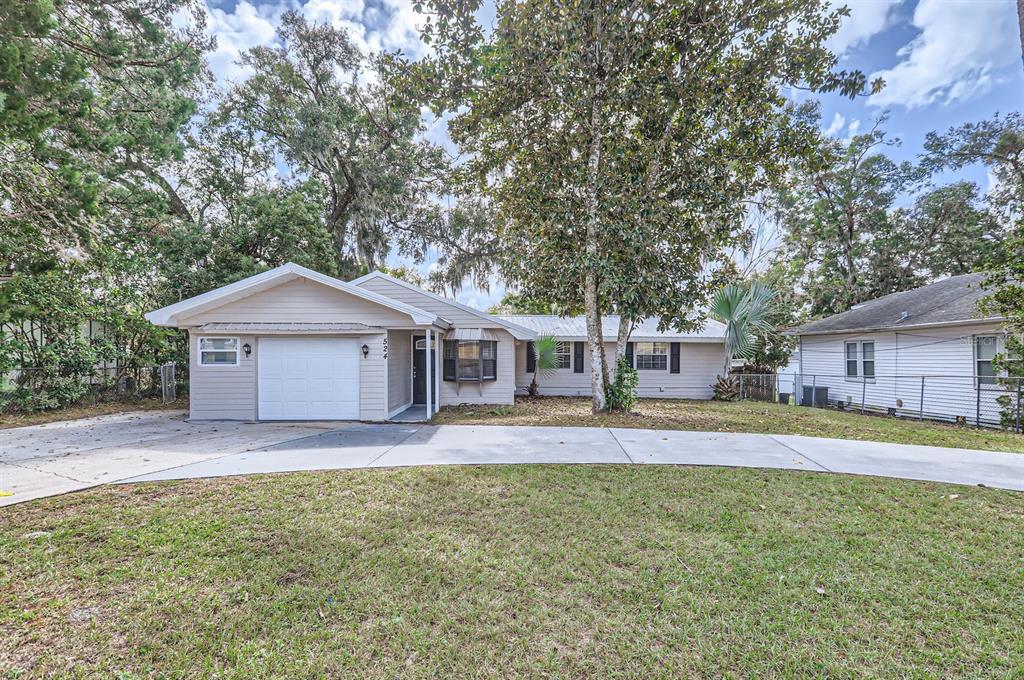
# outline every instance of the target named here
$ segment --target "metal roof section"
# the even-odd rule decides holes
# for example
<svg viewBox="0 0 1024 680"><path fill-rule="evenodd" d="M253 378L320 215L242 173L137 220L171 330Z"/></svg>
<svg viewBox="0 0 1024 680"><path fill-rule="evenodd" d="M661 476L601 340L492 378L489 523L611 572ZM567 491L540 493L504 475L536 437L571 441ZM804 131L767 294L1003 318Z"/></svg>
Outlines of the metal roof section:
<svg viewBox="0 0 1024 680"><path fill-rule="evenodd" d="M489 341L498 341L499 337L493 330L480 328L454 328L447 333L444 337L445 340L452 340L464 342Z"/></svg>
<svg viewBox="0 0 1024 680"><path fill-rule="evenodd" d="M439 316L421 309L400 302L293 263L287 263L276 268L162 308L146 313L145 318L156 325L167 326L177 326L177 317L216 307L276 286L299 277L308 279L409 315L416 324L450 324Z"/></svg>
<svg viewBox="0 0 1024 680"><path fill-rule="evenodd" d="M724 342L725 332L725 324L708 318L700 330L683 332L667 329L663 331L658 331L659 319L649 318L642 321L632 332L630 337L631 341L667 341L690 342ZM531 329L539 335L551 336L564 340L584 340L588 339L585 316L561 317L553 315L501 315L502 318ZM615 341L619 328L619 317L615 315L604 315L602 319L602 334L606 341Z"/></svg>

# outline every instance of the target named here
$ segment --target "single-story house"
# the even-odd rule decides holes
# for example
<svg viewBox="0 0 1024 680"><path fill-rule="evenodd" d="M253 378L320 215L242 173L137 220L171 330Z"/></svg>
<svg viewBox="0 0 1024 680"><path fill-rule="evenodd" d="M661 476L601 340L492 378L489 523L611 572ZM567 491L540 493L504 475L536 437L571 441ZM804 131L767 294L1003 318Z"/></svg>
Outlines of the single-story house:
<svg viewBox="0 0 1024 680"><path fill-rule="evenodd" d="M718 321L707 320L701 330L689 332L659 331L657 319L647 319L632 330L626 352L627 357L639 373L638 396L645 397L707 399L713 396L712 385L723 370L725 360L724 339L725 326ZM585 317L561 317L550 315L501 315L502 319L533 330L539 335L552 336L559 341L559 368L550 375L538 379L541 394L553 396L589 396L591 392L591 357L586 345L587 337ZM525 393L533 377L532 347L525 343L516 349L516 392ZM619 329L619 316L609 315L602 318L602 333L609 367L613 369L617 362L616 340Z"/></svg>
<svg viewBox="0 0 1024 680"><path fill-rule="evenodd" d="M1005 353L1004 319L982 315L978 303L988 292L983 288L984 274L967 274L948 278L910 291L891 294L853 307L848 311L806 324L792 332L799 336L799 349L795 356L795 390L799 399L817 389L816 403L824 400L827 387L827 402L857 409L874 410L902 416L998 425L1000 408L995 398L1011 391L997 377L993 365L994 356Z"/></svg>
<svg viewBox="0 0 1024 680"><path fill-rule="evenodd" d="M562 365L550 379L542 380L542 394L589 394L589 353L585 351L582 319L490 315L377 271L347 283L291 263L148 313L145 317L154 324L188 330L190 351L190 417L196 419L265 420L355 420L422 419L446 404L511 404L529 383L530 343L540 334L554 334L562 343ZM640 392L645 396L705 398L712 395L710 386L724 361L723 326L710 321L703 331L689 334L658 333L656 323L644 322L634 334L629 350L640 373ZM605 333L611 338L609 360L613 366L617 318L606 318Z"/></svg>

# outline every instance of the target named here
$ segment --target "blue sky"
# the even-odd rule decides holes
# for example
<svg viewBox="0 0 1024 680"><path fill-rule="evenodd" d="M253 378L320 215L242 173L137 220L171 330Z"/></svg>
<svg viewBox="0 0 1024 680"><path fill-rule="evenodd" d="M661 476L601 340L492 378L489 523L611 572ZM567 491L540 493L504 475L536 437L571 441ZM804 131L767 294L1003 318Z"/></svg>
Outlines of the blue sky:
<svg viewBox="0 0 1024 680"><path fill-rule="evenodd" d="M841 66L884 78L888 86L878 95L851 100L831 95L821 96L824 129L842 139L870 128L878 116L888 111L887 130L903 143L888 152L895 158L913 160L921 151L925 133L1024 108L1024 81L1015 0L846 0L852 12L830 45L841 58ZM219 43L210 64L218 80L225 83L246 77L245 70L235 63L240 52L255 45L273 43L276 23L287 8L295 7L312 19L347 28L364 51L400 50L415 58L425 51L416 31L420 20L409 0L293 0L265 2L208 0L208 30ZM497 284L487 291L468 288L459 292L459 301L483 308L500 299L504 289ZM985 171L979 167L941 178L945 181L963 177L988 187ZM439 142L447 139L443 123L433 123L428 134ZM493 17L493 8L485 6L479 16Z"/></svg>

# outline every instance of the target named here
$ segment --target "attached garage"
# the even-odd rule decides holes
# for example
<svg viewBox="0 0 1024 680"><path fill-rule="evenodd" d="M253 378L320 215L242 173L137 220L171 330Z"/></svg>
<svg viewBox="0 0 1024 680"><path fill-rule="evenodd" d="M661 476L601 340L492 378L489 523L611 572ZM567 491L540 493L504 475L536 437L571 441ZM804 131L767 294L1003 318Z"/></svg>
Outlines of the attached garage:
<svg viewBox="0 0 1024 680"><path fill-rule="evenodd" d="M354 338L312 338L266 337L259 339L257 372L258 416L259 420L342 420L359 419L359 343Z"/></svg>

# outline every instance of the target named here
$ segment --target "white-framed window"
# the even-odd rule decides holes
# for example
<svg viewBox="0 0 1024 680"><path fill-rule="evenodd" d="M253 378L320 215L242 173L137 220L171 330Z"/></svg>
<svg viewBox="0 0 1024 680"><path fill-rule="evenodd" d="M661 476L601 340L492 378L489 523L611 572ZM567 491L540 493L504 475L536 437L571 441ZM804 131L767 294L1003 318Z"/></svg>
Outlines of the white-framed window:
<svg viewBox="0 0 1024 680"><path fill-rule="evenodd" d="M239 339L235 337L200 337L198 341L199 366L237 366L239 362Z"/></svg>
<svg viewBox="0 0 1024 680"><path fill-rule="evenodd" d="M554 368L559 369L570 369L572 365L572 343L559 341L556 344L554 359Z"/></svg>
<svg viewBox="0 0 1024 680"><path fill-rule="evenodd" d="M994 335L985 335L983 336L975 336L974 341L975 374L979 385L996 385L996 374L994 364L995 356L999 353L998 336Z"/></svg>
<svg viewBox="0 0 1024 680"><path fill-rule="evenodd" d="M635 362L637 370L666 370L668 365L669 343L665 342L637 342L635 345Z"/></svg>
<svg viewBox="0 0 1024 680"><path fill-rule="evenodd" d="M845 343L845 374L848 379L862 378L866 380L875 380L875 341L850 341Z"/></svg>

